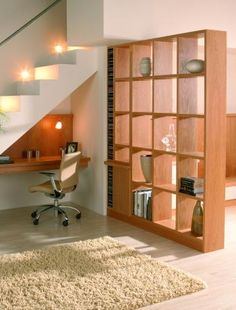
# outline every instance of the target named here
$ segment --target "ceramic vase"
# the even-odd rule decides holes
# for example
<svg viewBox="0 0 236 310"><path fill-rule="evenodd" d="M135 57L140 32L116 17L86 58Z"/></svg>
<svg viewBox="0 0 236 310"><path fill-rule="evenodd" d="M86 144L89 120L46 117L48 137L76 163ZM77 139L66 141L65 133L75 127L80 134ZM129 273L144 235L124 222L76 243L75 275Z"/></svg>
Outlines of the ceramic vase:
<svg viewBox="0 0 236 310"><path fill-rule="evenodd" d="M152 155L141 155L140 158L142 171L146 182L149 183L153 182L152 181Z"/></svg>
<svg viewBox="0 0 236 310"><path fill-rule="evenodd" d="M150 76L151 72L151 61L150 57L143 57L141 60L139 65L140 73L143 76Z"/></svg>
<svg viewBox="0 0 236 310"><path fill-rule="evenodd" d="M189 61L185 64L185 68L188 72L193 73L199 73L203 71L204 70L205 64L203 60L197 59L193 59Z"/></svg>
<svg viewBox="0 0 236 310"><path fill-rule="evenodd" d="M198 200L193 210L192 223L191 227L191 231L194 235L198 236L202 236L203 234L203 209L202 202L199 200Z"/></svg>

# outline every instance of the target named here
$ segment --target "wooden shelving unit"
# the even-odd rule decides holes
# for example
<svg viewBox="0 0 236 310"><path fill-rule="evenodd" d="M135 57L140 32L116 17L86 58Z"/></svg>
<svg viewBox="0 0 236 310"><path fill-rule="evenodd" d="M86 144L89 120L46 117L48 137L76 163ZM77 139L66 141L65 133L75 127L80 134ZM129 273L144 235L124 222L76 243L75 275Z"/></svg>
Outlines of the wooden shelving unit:
<svg viewBox="0 0 236 310"><path fill-rule="evenodd" d="M113 76L109 76L109 86L113 85L113 100L109 100L109 107L113 112L113 118L109 120L113 127L113 139L107 147L113 150L106 164L112 168L112 179L109 184L110 196L112 190L112 201L108 209L108 215L118 218L204 252L216 250L224 247L224 200L225 178L225 127L226 79L226 33L222 31L204 30L110 47L109 54L112 59ZM139 216L133 215L133 192L142 188L152 190L152 221ZM191 176L204 178L204 194L193 196L179 192L180 184L180 177ZM204 206L203 231L203 237L195 237L191 232L192 211L197 200L201 200ZM152 155L152 183L146 183L141 167L140 155ZM205 61L205 68L203 73L190 73L185 70L185 63L192 59L201 59ZM174 127L176 135L176 150L167 149L162 140L170 128L170 124ZM152 65L151 75L144 77L140 74L139 65L142 57L150 57Z"/></svg>

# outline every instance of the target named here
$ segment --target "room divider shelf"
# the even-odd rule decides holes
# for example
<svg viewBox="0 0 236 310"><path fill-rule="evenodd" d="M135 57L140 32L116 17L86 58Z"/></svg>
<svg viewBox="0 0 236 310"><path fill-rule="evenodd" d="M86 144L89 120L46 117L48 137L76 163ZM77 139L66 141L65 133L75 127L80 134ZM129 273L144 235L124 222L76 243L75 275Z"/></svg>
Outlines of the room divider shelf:
<svg viewBox="0 0 236 310"><path fill-rule="evenodd" d="M222 248L224 244L224 227L225 129L226 75L226 35L224 31L202 30L114 46L109 48L109 56L113 50L113 76L114 96L113 100L114 138L110 147L113 151L113 160L105 162L112 167L112 182L109 186L113 191L113 205L109 204L108 214L171 239L205 252ZM152 220L148 220L140 216L134 215L134 192L151 190L152 198ZM193 177L203 180L204 184L203 192L195 196L180 192L180 182L183 177ZM191 225L193 209L197 201L201 201L203 205L203 236L197 237L191 233ZM151 155L152 183L147 183L144 176L140 159L141 155ZM200 59L204 61L205 67L203 71L195 73L187 72L186 63L193 59ZM140 62L143 57L149 57L151 61L151 71L149 76L142 76L140 70ZM146 199L142 203L145 208Z"/></svg>

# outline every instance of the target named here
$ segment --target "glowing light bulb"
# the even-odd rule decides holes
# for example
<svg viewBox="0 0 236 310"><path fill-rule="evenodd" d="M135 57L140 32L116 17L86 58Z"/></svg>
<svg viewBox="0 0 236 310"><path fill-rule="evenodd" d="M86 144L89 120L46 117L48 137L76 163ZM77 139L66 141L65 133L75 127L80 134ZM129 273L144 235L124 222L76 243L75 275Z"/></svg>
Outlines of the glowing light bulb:
<svg viewBox="0 0 236 310"><path fill-rule="evenodd" d="M30 72L26 69L25 69L21 71L20 75L22 80L25 81L30 79Z"/></svg>
<svg viewBox="0 0 236 310"><path fill-rule="evenodd" d="M54 47L54 49L57 54L61 54L62 53L64 49L62 45L58 44Z"/></svg>
<svg viewBox="0 0 236 310"><path fill-rule="evenodd" d="M55 126L56 129L62 129L62 122L60 121L58 121Z"/></svg>

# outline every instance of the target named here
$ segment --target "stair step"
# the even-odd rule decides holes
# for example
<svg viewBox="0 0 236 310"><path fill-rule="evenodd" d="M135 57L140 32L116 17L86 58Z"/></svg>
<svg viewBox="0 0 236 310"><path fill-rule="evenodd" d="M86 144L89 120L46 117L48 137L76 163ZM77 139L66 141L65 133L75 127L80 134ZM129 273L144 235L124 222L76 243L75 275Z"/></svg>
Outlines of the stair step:
<svg viewBox="0 0 236 310"><path fill-rule="evenodd" d="M61 54L54 54L48 55L43 58L40 59L36 64L37 67L42 66L58 64L76 64L76 54L78 49L72 49L74 50L69 50L64 52Z"/></svg>
<svg viewBox="0 0 236 310"><path fill-rule="evenodd" d="M23 81L18 81L16 84L16 90L18 95L39 95L40 93L40 81L38 80L35 80L31 81L27 81L21 82Z"/></svg>
<svg viewBox="0 0 236 310"><path fill-rule="evenodd" d="M59 75L59 65L48 65L44 66L36 67L34 70L34 74L35 80L54 80L58 79Z"/></svg>

